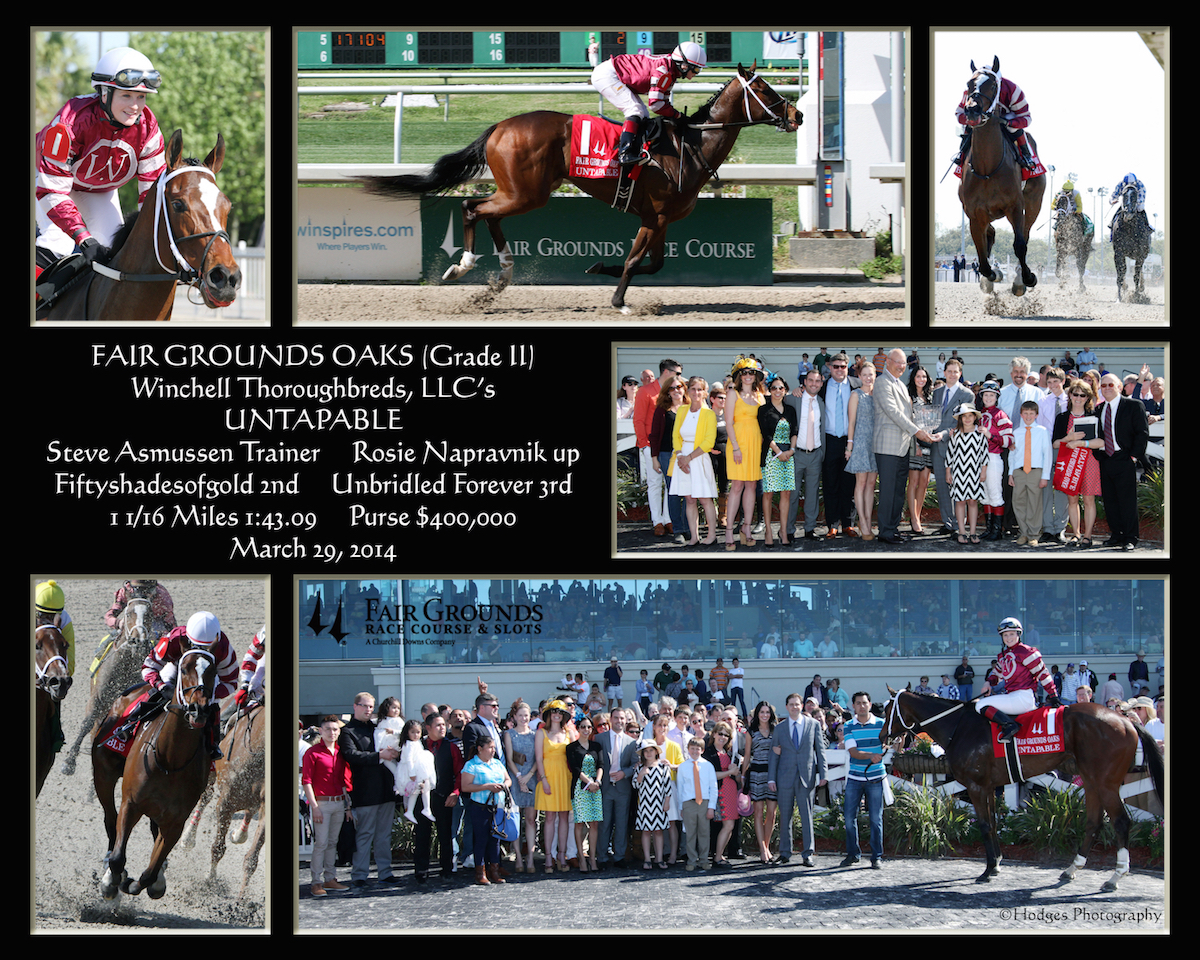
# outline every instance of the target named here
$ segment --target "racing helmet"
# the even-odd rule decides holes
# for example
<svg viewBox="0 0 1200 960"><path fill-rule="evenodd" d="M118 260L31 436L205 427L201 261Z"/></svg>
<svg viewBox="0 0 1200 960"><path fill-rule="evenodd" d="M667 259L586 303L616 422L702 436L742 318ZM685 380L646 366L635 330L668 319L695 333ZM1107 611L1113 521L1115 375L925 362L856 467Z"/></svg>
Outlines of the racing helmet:
<svg viewBox="0 0 1200 960"><path fill-rule="evenodd" d="M685 41L677 46L671 55L672 60L685 72L690 68L693 72L697 72L708 64L705 50L697 43L690 41Z"/></svg>
<svg viewBox="0 0 1200 960"><path fill-rule="evenodd" d="M91 76L93 86L103 94L102 87L112 87L127 90L136 90L152 93L156 92L161 82L161 76L147 57L132 48L126 47L119 47L106 52L99 60Z"/></svg>
<svg viewBox="0 0 1200 960"><path fill-rule="evenodd" d="M190 642L195 646L203 648L211 647L219 640L222 634L219 622L215 615L206 611L200 611L193 614L189 619L186 626L186 634Z"/></svg>
<svg viewBox="0 0 1200 960"><path fill-rule="evenodd" d="M1002 634L1009 631L1015 631L1019 635L1023 634L1023 627L1020 621L1013 617L1009 617L1002 620L997 627L998 634Z"/></svg>
<svg viewBox="0 0 1200 960"><path fill-rule="evenodd" d="M35 608L38 613L55 614L61 612L65 605L65 595L61 587L53 579L37 584L35 591Z"/></svg>

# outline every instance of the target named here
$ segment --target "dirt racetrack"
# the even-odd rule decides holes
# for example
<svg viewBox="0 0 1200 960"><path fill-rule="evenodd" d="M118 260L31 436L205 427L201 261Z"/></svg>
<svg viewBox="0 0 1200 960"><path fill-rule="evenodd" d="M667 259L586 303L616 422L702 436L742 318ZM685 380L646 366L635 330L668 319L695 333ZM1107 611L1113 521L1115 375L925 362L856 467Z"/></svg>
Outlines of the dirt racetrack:
<svg viewBox="0 0 1200 960"><path fill-rule="evenodd" d="M214 879L209 880L210 854L214 837L215 803L205 811L194 849L175 848L168 859L166 896L158 900L121 893L114 901L104 901L97 890L107 844L102 811L95 796L86 738L73 775L67 777L59 770L64 753L60 753L34 806L35 847L33 867L36 880L32 930L100 934L134 930L262 930L266 922L265 889L270 841L265 847L244 899L238 900L247 845L229 845ZM182 624L197 610L208 609L217 615L239 658L266 617L265 580L185 580L163 580L173 600L177 620ZM70 747L84 716L88 670L99 641L109 632L102 618L122 580L54 577L64 589L67 609L75 624L77 646L74 685L64 702L63 731ZM130 844L129 873L140 874L148 862L151 844L148 822L144 819L136 825ZM251 841L258 823L251 823Z"/></svg>
<svg viewBox="0 0 1200 960"><path fill-rule="evenodd" d="M906 323L904 284L900 279L839 284L786 282L766 287L638 287L635 280L624 298L632 314L625 316L611 306L612 286L531 286L515 284L497 293L480 284L410 285L299 283L297 321L301 323L342 322L468 323L486 320L515 323L613 323L666 320L697 324L736 321L794 324L798 319L822 323Z"/></svg>
<svg viewBox="0 0 1200 960"><path fill-rule="evenodd" d="M1094 321L1124 323L1166 324L1165 294L1162 286L1147 287L1148 305L1117 302L1115 280L1091 282L1081 294L1074 284L1060 289L1052 276L1020 297L1011 294L1011 279L996 285L993 294L983 294L977 282L936 283L934 293L934 323L954 324L974 321L1007 322L1028 320L1046 322Z"/></svg>

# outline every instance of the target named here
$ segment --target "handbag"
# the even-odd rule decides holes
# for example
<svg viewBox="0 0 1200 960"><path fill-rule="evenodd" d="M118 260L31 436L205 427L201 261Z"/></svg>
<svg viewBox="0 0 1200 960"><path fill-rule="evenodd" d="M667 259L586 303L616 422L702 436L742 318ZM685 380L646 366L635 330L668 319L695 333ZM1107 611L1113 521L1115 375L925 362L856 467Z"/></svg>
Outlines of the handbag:
<svg viewBox="0 0 1200 960"><path fill-rule="evenodd" d="M487 805L494 807L490 825L491 835L499 840L513 842L519 838L519 809L515 803L508 788L504 787L504 804L499 801L497 793L492 793Z"/></svg>

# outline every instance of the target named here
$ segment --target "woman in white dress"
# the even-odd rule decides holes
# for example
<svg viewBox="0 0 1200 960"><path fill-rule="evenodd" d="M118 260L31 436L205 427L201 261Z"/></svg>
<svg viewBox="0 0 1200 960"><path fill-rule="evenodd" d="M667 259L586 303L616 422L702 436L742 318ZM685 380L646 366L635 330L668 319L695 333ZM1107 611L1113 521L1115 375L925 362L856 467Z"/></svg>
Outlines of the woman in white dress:
<svg viewBox="0 0 1200 960"><path fill-rule="evenodd" d="M676 414L674 432L675 457L670 469L670 495L685 497L689 532L691 537L687 545L699 544L699 507L703 505L708 527L708 535L702 542L707 545L715 541L717 526L715 502L718 491L710 455L716 440L717 426L716 416L707 404L708 384L702 377L691 377L687 386L687 393L690 403L686 410L680 409Z"/></svg>

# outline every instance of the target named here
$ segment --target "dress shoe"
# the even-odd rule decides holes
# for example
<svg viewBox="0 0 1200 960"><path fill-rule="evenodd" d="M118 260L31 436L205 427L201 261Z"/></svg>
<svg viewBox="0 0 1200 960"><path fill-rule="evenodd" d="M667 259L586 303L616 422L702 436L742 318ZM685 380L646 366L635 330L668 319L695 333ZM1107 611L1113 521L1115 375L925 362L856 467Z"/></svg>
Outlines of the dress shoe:
<svg viewBox="0 0 1200 960"><path fill-rule="evenodd" d="M344 891L350 889L350 887L341 883L335 879L333 880L326 880L323 885L326 890L339 891Z"/></svg>
<svg viewBox="0 0 1200 960"><path fill-rule="evenodd" d="M663 524L659 523L654 525L654 535L658 537L663 536L664 532Z"/></svg>
<svg viewBox="0 0 1200 960"><path fill-rule="evenodd" d="M826 539L836 539L840 536L838 527L830 527L826 535Z"/></svg>
<svg viewBox="0 0 1200 960"><path fill-rule="evenodd" d="M310 892L313 897L323 897L327 896L327 892L323 886L319 884L313 884L310 888Z"/></svg>
<svg viewBox="0 0 1200 960"><path fill-rule="evenodd" d="M886 536L881 535L876 538L881 542L893 545L901 545L908 541L896 534Z"/></svg>
<svg viewBox="0 0 1200 960"><path fill-rule="evenodd" d="M846 537L853 538L857 538L860 536L859 532L855 530L849 526L844 527L844 533Z"/></svg>
<svg viewBox="0 0 1200 960"><path fill-rule="evenodd" d="M777 865L784 865L790 863L790 856L778 855L771 861L772 864Z"/></svg>
<svg viewBox="0 0 1200 960"><path fill-rule="evenodd" d="M861 863L861 858L852 854L847 856L840 862L839 867L848 867Z"/></svg>
<svg viewBox="0 0 1200 960"><path fill-rule="evenodd" d="M809 540L813 540L815 541L820 539L817 535L814 530L807 530L804 534L804 539Z"/></svg>
<svg viewBox="0 0 1200 960"><path fill-rule="evenodd" d="M872 858L871 863L871 869L877 870L882 869L882 858Z"/></svg>
<svg viewBox="0 0 1200 960"><path fill-rule="evenodd" d="M802 865L806 867L815 867L815 863L812 856L804 856L801 861Z"/></svg>

